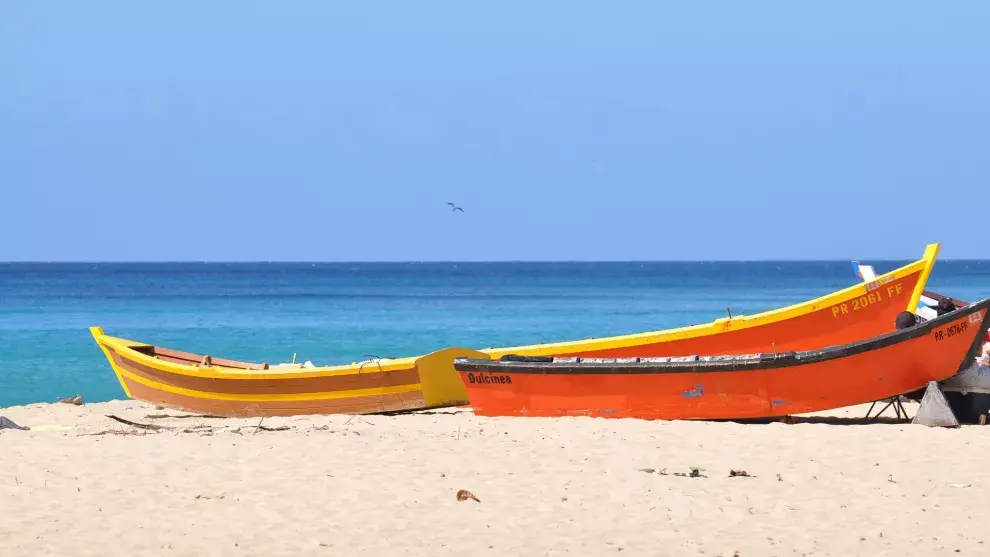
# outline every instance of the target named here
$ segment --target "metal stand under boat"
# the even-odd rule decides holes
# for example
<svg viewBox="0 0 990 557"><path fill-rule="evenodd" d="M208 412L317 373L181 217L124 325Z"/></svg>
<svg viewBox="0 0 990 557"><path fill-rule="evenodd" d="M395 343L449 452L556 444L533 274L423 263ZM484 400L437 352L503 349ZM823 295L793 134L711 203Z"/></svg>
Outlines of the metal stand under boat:
<svg viewBox="0 0 990 557"><path fill-rule="evenodd" d="M902 397L900 396L890 398L877 401L873 401L867 412L866 417L869 420L877 420L887 409L892 407L898 420L906 421L909 419L906 411L903 405ZM872 417L870 415L874 408L879 402L886 402L886 405Z"/></svg>

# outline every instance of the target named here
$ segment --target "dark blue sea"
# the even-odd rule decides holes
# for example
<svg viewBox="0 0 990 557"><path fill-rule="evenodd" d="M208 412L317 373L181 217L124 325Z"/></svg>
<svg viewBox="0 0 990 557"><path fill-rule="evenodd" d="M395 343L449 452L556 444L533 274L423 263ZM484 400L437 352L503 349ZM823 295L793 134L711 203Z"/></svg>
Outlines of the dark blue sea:
<svg viewBox="0 0 990 557"><path fill-rule="evenodd" d="M108 334L174 348L230 358L274 362L291 360L293 353L318 365L346 363L372 356L412 356L452 345L480 348L624 334L706 322L724 315L728 306L734 314L750 314L806 300L858 282L848 261L825 262L471 263L322 263L0 264L0 407L46 401L80 393L88 401L104 401L124 396L110 367L88 332L89 325L102 325ZM990 261L938 261L928 288L972 302L990 293ZM867 261L881 273L906 263L901 261Z"/></svg>

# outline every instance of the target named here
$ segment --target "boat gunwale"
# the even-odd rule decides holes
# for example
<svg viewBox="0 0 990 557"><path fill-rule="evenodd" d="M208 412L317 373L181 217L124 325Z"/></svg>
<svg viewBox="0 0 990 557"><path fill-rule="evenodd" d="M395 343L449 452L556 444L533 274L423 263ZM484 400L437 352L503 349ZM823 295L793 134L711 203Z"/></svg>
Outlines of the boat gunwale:
<svg viewBox="0 0 990 557"><path fill-rule="evenodd" d="M163 372L207 378L256 380L269 379L300 379L407 370L425 355L398 359L384 359L370 360L349 364L308 368L296 367L257 369L236 368L214 365L203 367L191 364L181 364L167 360L159 359L132 348L132 346L155 346L103 334L99 327L92 327L92 333L99 344L106 346L123 358L150 366ZM203 356L192 353L186 354Z"/></svg>
<svg viewBox="0 0 990 557"><path fill-rule="evenodd" d="M990 325L990 321L985 310L990 307L990 297L906 329L894 331L843 345L825 347L820 349L779 353L764 353L728 356L719 356L719 360L667 361L629 361L633 358L594 358L603 361L581 362L562 362L506 361L460 358L454 359L454 368L461 373L477 372L482 373L541 375L625 375L695 373L729 373L788 368L831 361L897 345L928 335L932 330L976 313L982 314L982 319L968 351L961 361L956 374L968 367L967 359L982 346Z"/></svg>

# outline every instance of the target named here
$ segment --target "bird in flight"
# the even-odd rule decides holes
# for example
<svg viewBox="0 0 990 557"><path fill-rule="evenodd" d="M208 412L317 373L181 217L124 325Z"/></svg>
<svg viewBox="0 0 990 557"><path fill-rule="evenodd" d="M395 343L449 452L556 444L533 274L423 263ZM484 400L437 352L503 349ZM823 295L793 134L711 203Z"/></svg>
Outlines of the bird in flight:
<svg viewBox="0 0 990 557"><path fill-rule="evenodd" d="M455 203L448 202L447 204L452 207L452 211L456 212L457 211L464 212L464 210L460 207L454 204Z"/></svg>

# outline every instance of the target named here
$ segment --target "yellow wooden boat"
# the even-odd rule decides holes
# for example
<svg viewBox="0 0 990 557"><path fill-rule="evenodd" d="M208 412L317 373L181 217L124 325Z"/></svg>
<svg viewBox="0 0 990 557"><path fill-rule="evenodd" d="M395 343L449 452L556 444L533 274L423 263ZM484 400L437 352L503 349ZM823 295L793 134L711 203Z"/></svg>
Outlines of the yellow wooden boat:
<svg viewBox="0 0 990 557"><path fill-rule="evenodd" d="M940 248L938 243L927 246L923 258L875 278L803 303L750 316L740 315L720 318L710 323L666 330L604 338L483 350L449 348L418 357L372 360L347 365L306 368L294 365L241 362L188 353L106 335L101 327L90 327L93 337L107 357L126 395L161 406L225 416L264 416L339 413L381 413L469 404L466 390L452 363L456 357L496 359L506 354L596 357L658 357L696 354L711 355L818 349L830 345L842 345L892 331L897 313L917 307Z"/></svg>
<svg viewBox="0 0 990 557"><path fill-rule="evenodd" d="M343 413L366 414L455 406L467 403L465 388L453 367L453 360L460 356L485 357L482 352L461 348L448 348L422 356L388 360L371 360L350 365L310 368L295 364L273 366L215 358L155 346L106 335L101 327L91 327L90 331L108 359L127 396L166 407L193 412L240 417Z"/></svg>

